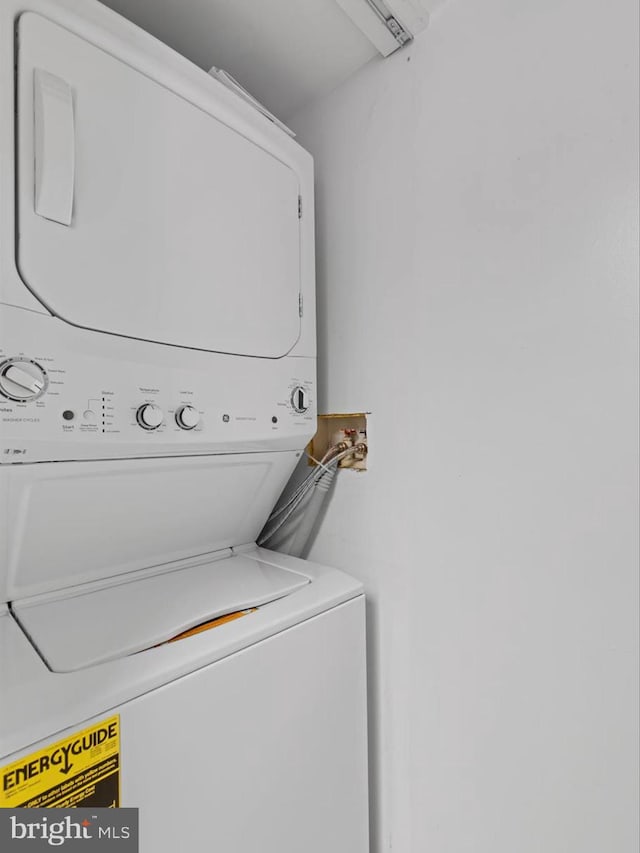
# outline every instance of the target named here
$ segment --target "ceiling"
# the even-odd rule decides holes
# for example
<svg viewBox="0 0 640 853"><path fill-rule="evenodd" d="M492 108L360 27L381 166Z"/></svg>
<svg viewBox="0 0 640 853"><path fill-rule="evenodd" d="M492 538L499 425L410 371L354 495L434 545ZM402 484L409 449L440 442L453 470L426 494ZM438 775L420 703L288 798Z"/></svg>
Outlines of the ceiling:
<svg viewBox="0 0 640 853"><path fill-rule="evenodd" d="M377 50L351 21L334 0L102 0L105 4L146 30L206 70L214 65L225 69L270 110L285 121L304 105L334 89L366 63L375 58L383 62Z"/></svg>

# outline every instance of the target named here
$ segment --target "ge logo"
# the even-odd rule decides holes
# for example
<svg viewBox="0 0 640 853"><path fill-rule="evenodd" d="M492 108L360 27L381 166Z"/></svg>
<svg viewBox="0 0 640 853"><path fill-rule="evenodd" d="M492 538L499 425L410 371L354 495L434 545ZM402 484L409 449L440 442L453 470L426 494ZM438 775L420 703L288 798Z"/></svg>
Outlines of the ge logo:
<svg viewBox="0 0 640 853"><path fill-rule="evenodd" d="M222 419L224 423L228 423L230 420L230 416L227 414L223 414Z"/></svg>

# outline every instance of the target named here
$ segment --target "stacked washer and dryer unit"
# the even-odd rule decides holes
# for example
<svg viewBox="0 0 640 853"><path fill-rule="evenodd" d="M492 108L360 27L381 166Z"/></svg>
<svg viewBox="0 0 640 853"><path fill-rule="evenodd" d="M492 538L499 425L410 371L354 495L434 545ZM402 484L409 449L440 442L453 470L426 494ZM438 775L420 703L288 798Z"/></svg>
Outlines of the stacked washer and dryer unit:
<svg viewBox="0 0 640 853"><path fill-rule="evenodd" d="M89 0L3 0L0 10L0 540L0 767L12 767L79 730L117 715L120 733L117 805L139 807L143 852L223 850L227 853L363 853L367 849L364 597L360 583L335 570L257 548L256 537L316 426L312 159L291 138L201 70L112 12ZM231 612L242 616L175 642L166 642L181 632ZM33 778L12 775L17 801L28 802Z"/></svg>

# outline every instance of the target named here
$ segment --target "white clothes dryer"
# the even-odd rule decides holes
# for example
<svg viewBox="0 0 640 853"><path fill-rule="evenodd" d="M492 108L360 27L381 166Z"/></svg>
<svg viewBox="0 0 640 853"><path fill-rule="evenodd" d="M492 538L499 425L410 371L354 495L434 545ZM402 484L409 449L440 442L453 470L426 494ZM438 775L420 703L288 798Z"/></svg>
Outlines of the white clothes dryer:
<svg viewBox="0 0 640 853"><path fill-rule="evenodd" d="M312 160L309 155L275 124L190 62L93 0L4 0L0 8L0 762L2 806L138 806L143 853L221 849L229 853L364 853L367 849L366 712L364 601L362 586L344 573L258 548L255 539L316 426Z"/></svg>

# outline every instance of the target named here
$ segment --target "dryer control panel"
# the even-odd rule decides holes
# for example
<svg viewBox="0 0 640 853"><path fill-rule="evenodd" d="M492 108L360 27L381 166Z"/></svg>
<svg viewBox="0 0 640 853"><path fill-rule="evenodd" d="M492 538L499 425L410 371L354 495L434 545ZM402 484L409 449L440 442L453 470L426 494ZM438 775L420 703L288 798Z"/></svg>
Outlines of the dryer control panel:
<svg viewBox="0 0 640 853"><path fill-rule="evenodd" d="M0 462L5 463L75 459L301 449L315 431L314 359L289 357L277 359L237 357L144 342L79 329L50 317L3 306L3 315L12 314L12 321L3 331L0 353Z"/></svg>

